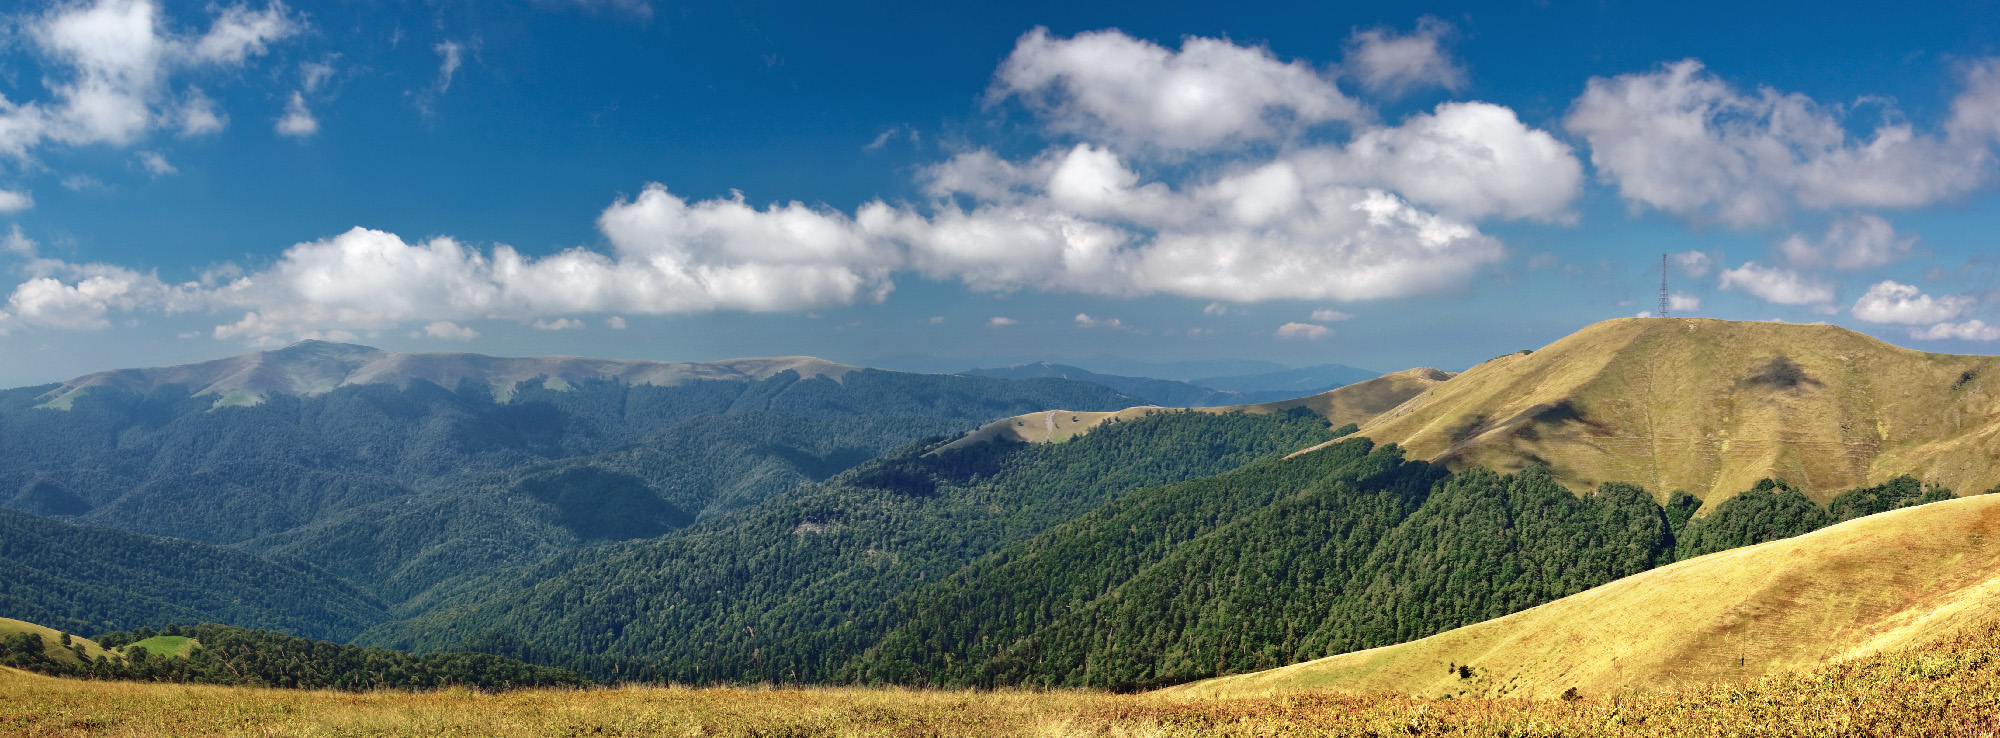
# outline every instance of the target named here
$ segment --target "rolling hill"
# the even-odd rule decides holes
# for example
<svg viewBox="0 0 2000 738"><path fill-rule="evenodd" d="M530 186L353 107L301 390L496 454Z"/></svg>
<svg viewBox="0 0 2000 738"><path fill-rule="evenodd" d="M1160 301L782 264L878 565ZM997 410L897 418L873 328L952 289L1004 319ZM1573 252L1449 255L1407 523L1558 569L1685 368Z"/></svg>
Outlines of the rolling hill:
<svg viewBox="0 0 2000 738"><path fill-rule="evenodd" d="M1208 477L1326 440L1333 429L1310 415L1175 412L1123 423L1064 444L980 444L948 453L929 453L944 440L915 444L743 511L713 517L654 539L576 550L449 597L417 617L384 625L358 638L358 642L416 650L468 647L577 669L609 680L647 678L693 683L829 681L848 654L858 653L901 617L889 604L898 596L948 576L971 560L1078 518L1112 500L1161 484Z"/></svg>
<svg viewBox="0 0 2000 738"><path fill-rule="evenodd" d="M345 640L389 617L382 603L308 564L276 562L229 548L77 525L0 509L0 616L25 619L80 634L173 623L226 622L250 627L277 629L309 637Z"/></svg>
<svg viewBox="0 0 2000 738"><path fill-rule="evenodd" d="M51 661L69 666L81 666L98 657L120 658L117 653L103 647L94 641L76 634L70 634L70 646L63 646L64 632L22 620L0 617L0 642L27 633L40 638L43 647L42 654Z"/></svg>
<svg viewBox="0 0 2000 738"><path fill-rule="evenodd" d="M1240 411L1252 414L1282 413L1302 408L1320 416L1334 426L1364 423L1451 378L1452 374L1429 368L1416 368L1379 376L1310 396L1257 404L1191 408L1197 412L1222 413ZM1067 440L1105 423L1126 421L1169 410L1158 406L1139 406L1111 412L1097 411L1046 410L998 420L982 426L947 448L958 448L968 445L999 440L1039 443Z"/></svg>
<svg viewBox="0 0 2000 738"><path fill-rule="evenodd" d="M1398 693L1422 696L1555 697L1574 687L1584 695L1603 695L1627 689L1650 691L1782 673L1817 664L1910 647L2000 617L2000 501L2000 496L1982 495L1880 513L1784 540L1707 555L1629 577L1522 612L1407 643L1339 655L1262 672L1220 678L1174 688L1173 693L1218 696L1242 696L1308 689Z"/></svg>
<svg viewBox="0 0 2000 738"><path fill-rule="evenodd" d="M1766 477L1780 478L1823 504L1838 492L1908 474L1964 492L1982 491L2000 481L2000 376L1995 357L1934 354L1900 348L1835 326L1689 319L1623 319L1599 322L1538 350L1490 359L1362 424L1361 435L1458 469L1478 465L1506 472L1546 463L1565 484L1581 492L1604 482L1637 483L1661 498L1682 489L1712 505Z"/></svg>

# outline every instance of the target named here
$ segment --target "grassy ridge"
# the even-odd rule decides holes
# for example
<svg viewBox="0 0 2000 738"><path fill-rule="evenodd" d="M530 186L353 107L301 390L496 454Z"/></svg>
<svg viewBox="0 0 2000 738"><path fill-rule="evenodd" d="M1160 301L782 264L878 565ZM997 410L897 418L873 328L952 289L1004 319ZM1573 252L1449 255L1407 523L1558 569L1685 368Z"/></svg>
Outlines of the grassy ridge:
<svg viewBox="0 0 2000 738"><path fill-rule="evenodd" d="M1632 576L1536 608L1399 645L1339 655L1259 673L1220 678L1176 688L1195 695L1254 695L1310 689L1368 692L1384 691L1424 696L1553 697L1573 688L1587 694L1719 682L1804 668L1825 661L1895 649L2000 616L2000 548L1989 544L2000 532L2000 496L1982 495L1903 509L1862 518L1797 537L1708 555Z"/></svg>
<svg viewBox="0 0 2000 738"><path fill-rule="evenodd" d="M43 645L43 653L52 660L67 664L77 665L98 657L117 658L117 654L106 649L94 641L72 633L70 639L72 647L64 647L62 640L63 632L34 623L6 618L0 618L0 641L21 634L32 634L40 637Z"/></svg>
<svg viewBox="0 0 2000 738"><path fill-rule="evenodd" d="M1572 489L1582 491L1607 481L1637 484L1662 497L1681 489L1714 504L1766 477L1785 479L1822 504L1837 492L1908 474L1969 493L2000 484L2000 467L1990 462L2000 450L2000 421L1991 399L2000 389L1995 357L1932 354L1903 349L1839 327L1688 319L1616 319L1589 326L1542 349L1503 356L1481 364L1361 427L1362 436L1407 448L1412 457L1440 461L1454 468L1482 466L1505 472L1543 461Z"/></svg>
<svg viewBox="0 0 2000 738"><path fill-rule="evenodd" d="M1132 738L1277 735L1590 736L1991 735L2000 725L2000 629L1989 623L1921 647L1770 677L1651 696L1628 694L1573 700L1440 700L1321 694L1223 699L1071 692L957 692L849 689L781 690L634 688L580 691L531 689L491 695L462 689L423 693L352 693L74 681L0 670L0 733L54 737L146 735L164 738L219 735L326 736L492 736L506 738L591 735L816 736L1126 736Z"/></svg>

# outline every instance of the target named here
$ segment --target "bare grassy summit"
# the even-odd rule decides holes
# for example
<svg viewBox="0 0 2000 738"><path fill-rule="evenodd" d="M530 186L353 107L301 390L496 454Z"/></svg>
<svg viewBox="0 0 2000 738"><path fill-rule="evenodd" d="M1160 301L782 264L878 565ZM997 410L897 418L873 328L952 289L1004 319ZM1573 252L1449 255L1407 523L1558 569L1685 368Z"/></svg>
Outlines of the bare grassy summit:
<svg viewBox="0 0 2000 738"><path fill-rule="evenodd" d="M1836 326L1710 320L1625 318L1596 323L1538 350L1491 359L1362 424L1361 435L1458 468L1484 466L1506 472L1543 462L1570 488L1584 492L1606 481L1639 484L1661 498L1682 489L1713 505L1767 477L1782 478L1822 503L1842 491L1909 474L1968 495L2000 484L2000 377L1995 357L1935 354L1903 349Z"/></svg>

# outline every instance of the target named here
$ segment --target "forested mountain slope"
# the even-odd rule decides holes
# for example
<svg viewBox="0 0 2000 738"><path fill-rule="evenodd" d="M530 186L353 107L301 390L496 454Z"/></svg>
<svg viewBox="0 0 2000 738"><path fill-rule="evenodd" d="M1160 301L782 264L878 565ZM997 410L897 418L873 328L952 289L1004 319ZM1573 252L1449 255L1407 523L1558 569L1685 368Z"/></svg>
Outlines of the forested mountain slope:
<svg viewBox="0 0 2000 738"><path fill-rule="evenodd" d="M223 622L283 631L313 638L346 640L388 617L383 604L313 567L299 563L278 563L239 551L188 541L157 538L108 529L82 526L0 510L0 616L26 620L80 635L171 623Z"/></svg>
<svg viewBox="0 0 2000 738"><path fill-rule="evenodd" d="M1962 491L1986 490L2000 481L2000 378L1995 357L1931 354L1905 349L1835 326L1687 319L1622 318L1594 324L1541 349L1491 359L1362 425L1361 434L1455 468L1482 466L1506 472L1544 463L1571 489L1589 490L1606 481L1642 485L1661 498L1680 489L1714 504L1766 477L1783 479L1816 500L1908 473Z"/></svg>
<svg viewBox="0 0 2000 738"><path fill-rule="evenodd" d="M1616 486L1579 498L1534 468L1512 478L1477 469L1448 476L1439 466L1402 460L1400 450L1359 439L1337 443L1319 453L1272 461L1216 478L1142 491L1032 540L996 553L907 598L911 614L849 667L855 680L912 683L1140 688L1288 664L1312 657L1401 641L1527 608L1673 560L1673 533L1660 508L1637 488Z"/></svg>
<svg viewBox="0 0 2000 738"><path fill-rule="evenodd" d="M507 359L459 354L389 354L364 347L308 342L288 348L184 367L99 373L63 385L0 391L0 507L142 532L227 544L282 533L370 505L404 500L440 484L608 451L668 433L667 445L719 448L748 433L766 441L728 455L725 471L696 464L660 468L646 483L670 488L662 499L690 516L733 507L817 478L926 435L961 430L992 418L1063 403L1112 410L1135 401L1098 385L1055 379L1013 381L876 371L801 359L676 364L555 358ZM755 430L789 423L804 425L813 443L793 444L799 436ZM853 428L837 421L867 417Z"/></svg>
<svg viewBox="0 0 2000 738"><path fill-rule="evenodd" d="M695 524L656 540L565 554L531 571L434 608L430 614L379 628L361 641L402 648L449 648L467 644L589 670L600 677L643 677L685 681L818 681L832 678L844 655L866 647L891 614L882 608L894 597L955 571L973 559L1076 517L1137 488L1218 474L1261 457L1273 457L1329 438L1329 425L1309 413L1261 415L1166 412L1115 425L1062 445L984 444L950 453L932 454L938 443L919 444L747 510Z"/></svg>
<svg viewBox="0 0 2000 738"><path fill-rule="evenodd" d="M441 585L447 589L505 568L540 562L562 551L589 545L660 536L706 515L743 508L866 461L877 450L902 446L912 434L941 436L962 428L962 422L928 416L852 416L755 413L704 418L620 449L469 478L417 495L342 511L305 526L248 541L242 545L252 551L303 558L364 587L407 612L423 609Z"/></svg>
<svg viewBox="0 0 2000 738"><path fill-rule="evenodd" d="M1274 667L1331 654L1398 643L1508 615L1700 553L1775 540L1855 516L1952 497L1909 478L1837 496L1830 508L1768 481L1693 520L1697 500L1682 494L1663 507L1641 488L1613 483L1579 497L1538 466L1507 476L1479 468L1453 473L1359 438L1311 454L1271 455L1226 473L1130 490L1164 471L1191 477L1201 469L1163 467L1160 454L1201 438L1232 445L1311 415L1216 415L1179 410L1115 424L1063 444L984 444L938 453L920 445L763 506L640 544L578 552L362 636L366 642L420 649L468 646L582 670L603 679L662 679L689 682L838 682L957 686L1074 686L1136 689Z"/></svg>
<svg viewBox="0 0 2000 738"><path fill-rule="evenodd" d="M173 626L157 632L149 628L103 634L95 641L19 620L0 618L0 665L43 674L76 678L355 691L394 689L433 690L452 686L492 690L532 687L578 687L590 683L575 673L479 653L436 653L417 655L383 649L357 647L264 631L207 623L187 627ZM164 643L177 645L177 651L163 650Z"/></svg>
<svg viewBox="0 0 2000 738"><path fill-rule="evenodd" d="M2000 533L2000 496L1984 495L1880 513L1789 539L1704 556L1628 578L1516 614L1401 645L1341 655L1278 669L1188 685L1177 692L1224 696L1316 689L1437 696L1555 697L1574 687L1584 695L1603 695L1630 688L1649 690L1748 678L1909 646L2000 616L2000 548L1991 544Z"/></svg>

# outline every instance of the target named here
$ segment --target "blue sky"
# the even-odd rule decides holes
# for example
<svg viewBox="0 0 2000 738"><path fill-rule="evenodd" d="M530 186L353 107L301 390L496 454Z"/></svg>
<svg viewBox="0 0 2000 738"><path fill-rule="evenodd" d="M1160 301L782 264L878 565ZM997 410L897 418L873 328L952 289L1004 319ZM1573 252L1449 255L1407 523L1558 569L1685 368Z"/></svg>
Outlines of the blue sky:
<svg viewBox="0 0 2000 738"><path fill-rule="evenodd" d="M1915 348L1966 354L2000 351L1995 147L2000 138L2000 12L1989 4L1938 4L1919 14L1876 4L1634 7L1570 3L1264 5L1128 3L671 4L638 0L248 4L101 0L30 4L6 18L0 49L0 386L47 382L102 368L185 362L321 336L395 349L696 359L807 353L861 364L920 354L973 365L1111 354L1156 361L1229 357L1392 370L1423 364L1452 369L1555 339L1591 322L1655 309L1660 255L1669 253L1677 316L1833 322Z"/></svg>

